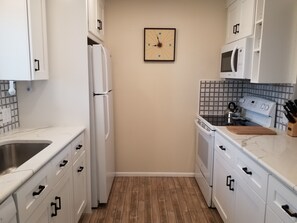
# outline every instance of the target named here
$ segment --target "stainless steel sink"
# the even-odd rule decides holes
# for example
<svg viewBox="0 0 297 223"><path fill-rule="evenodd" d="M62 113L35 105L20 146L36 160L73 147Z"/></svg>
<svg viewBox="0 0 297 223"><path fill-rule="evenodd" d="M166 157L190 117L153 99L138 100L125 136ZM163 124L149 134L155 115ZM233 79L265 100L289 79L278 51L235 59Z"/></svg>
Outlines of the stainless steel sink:
<svg viewBox="0 0 297 223"><path fill-rule="evenodd" d="M25 162L38 153L48 146L52 142L45 141L47 142L43 142L37 141L38 142L31 141L29 142L16 142L0 145L0 175L4 175L10 173Z"/></svg>

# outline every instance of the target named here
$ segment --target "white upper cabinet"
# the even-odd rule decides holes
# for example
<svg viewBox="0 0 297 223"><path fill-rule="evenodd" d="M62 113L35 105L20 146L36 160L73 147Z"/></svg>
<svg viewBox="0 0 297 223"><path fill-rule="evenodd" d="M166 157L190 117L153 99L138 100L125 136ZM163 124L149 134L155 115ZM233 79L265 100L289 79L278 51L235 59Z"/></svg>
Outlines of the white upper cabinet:
<svg viewBox="0 0 297 223"><path fill-rule="evenodd" d="M99 41L97 40L103 41L104 39L104 0L88 0L88 22L89 36L87 36L97 42Z"/></svg>
<svg viewBox="0 0 297 223"><path fill-rule="evenodd" d="M48 69L47 46L46 15L45 0L0 0L0 27L1 31L0 40L0 80L39 80L48 79Z"/></svg>
<svg viewBox="0 0 297 223"><path fill-rule="evenodd" d="M256 0L239 0L233 1L227 0L226 2L227 8L227 24L226 43L229 43L242 38L253 35L254 25L255 4Z"/></svg>
<svg viewBox="0 0 297 223"><path fill-rule="evenodd" d="M296 83L297 63L296 64L297 55L297 0L258 0L257 4L255 20L254 47L253 48L252 73L251 82L258 83Z"/></svg>

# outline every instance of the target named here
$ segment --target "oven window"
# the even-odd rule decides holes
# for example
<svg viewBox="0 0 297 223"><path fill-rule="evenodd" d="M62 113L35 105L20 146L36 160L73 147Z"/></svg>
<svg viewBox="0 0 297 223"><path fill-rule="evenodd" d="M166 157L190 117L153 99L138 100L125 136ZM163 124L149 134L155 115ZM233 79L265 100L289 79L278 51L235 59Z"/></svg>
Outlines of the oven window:
<svg viewBox="0 0 297 223"><path fill-rule="evenodd" d="M232 72L231 65L231 61L232 51L227 51L229 52L222 53L221 58L221 72ZM237 71L238 55L238 50L235 51L234 60L234 66L235 72Z"/></svg>
<svg viewBox="0 0 297 223"><path fill-rule="evenodd" d="M209 144L207 140L200 134L199 133L198 150L198 155L200 158L200 159L203 163L206 169L207 167L208 169L208 162Z"/></svg>

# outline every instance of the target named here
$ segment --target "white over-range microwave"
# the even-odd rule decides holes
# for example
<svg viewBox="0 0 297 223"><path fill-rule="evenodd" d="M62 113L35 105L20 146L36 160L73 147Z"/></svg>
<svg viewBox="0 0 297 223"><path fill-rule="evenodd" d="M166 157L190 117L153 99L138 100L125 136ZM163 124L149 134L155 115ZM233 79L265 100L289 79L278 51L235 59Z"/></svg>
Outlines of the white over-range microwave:
<svg viewBox="0 0 297 223"><path fill-rule="evenodd" d="M223 78L246 79L250 79L251 77L252 46L253 42L252 38L244 38L228 44L223 46L221 52L221 60L220 77Z"/></svg>

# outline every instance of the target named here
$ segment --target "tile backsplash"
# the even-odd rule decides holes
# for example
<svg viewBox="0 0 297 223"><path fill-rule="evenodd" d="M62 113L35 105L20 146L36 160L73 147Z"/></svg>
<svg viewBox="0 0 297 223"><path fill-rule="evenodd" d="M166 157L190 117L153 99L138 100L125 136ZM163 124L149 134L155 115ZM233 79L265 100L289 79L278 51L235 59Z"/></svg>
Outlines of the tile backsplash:
<svg viewBox="0 0 297 223"><path fill-rule="evenodd" d="M0 134L3 133L7 132L18 127L19 127L19 114L18 109L17 94L10 96L8 93L9 86L9 82L7 81L0 81L0 89L1 93L0 98ZM2 109L4 109L5 108L10 108L11 112L11 121L6 123L3 123L2 113Z"/></svg>
<svg viewBox="0 0 297 223"><path fill-rule="evenodd" d="M286 125L282 123L282 117L283 106L287 100L291 100L294 92L294 84L260 84L250 83L249 80L201 80L200 83L199 114L204 115L223 115L225 110L227 106L230 101L238 102L239 98L250 95L267 99L273 101L277 102L276 121L276 128L284 130L286 129Z"/></svg>

